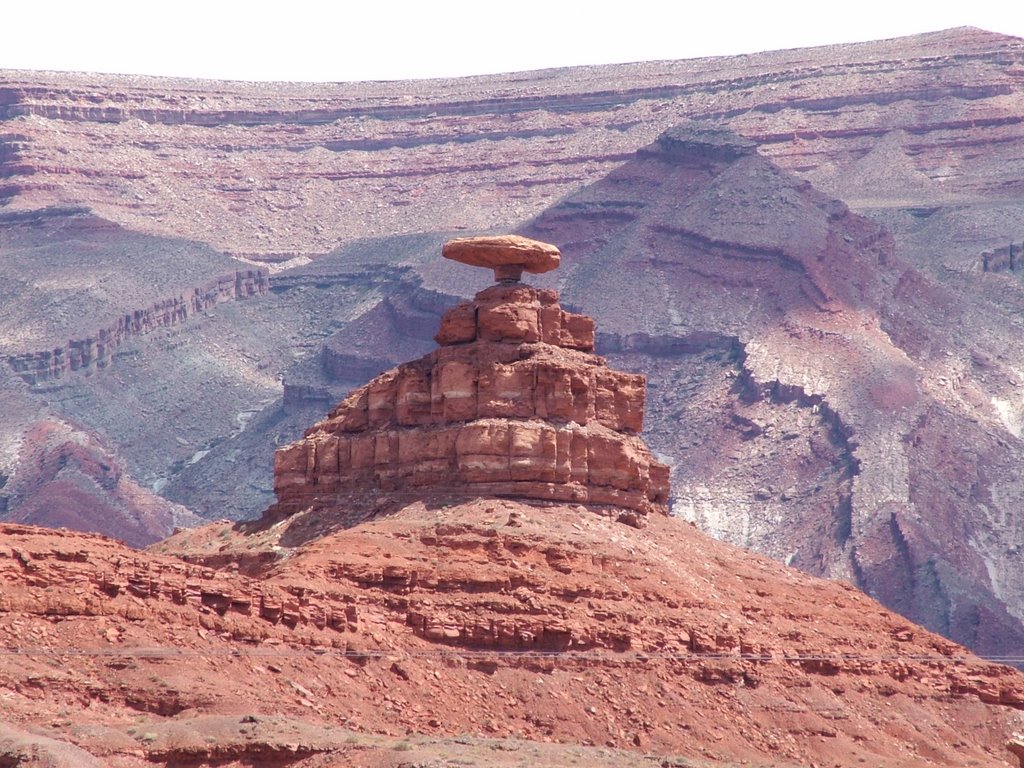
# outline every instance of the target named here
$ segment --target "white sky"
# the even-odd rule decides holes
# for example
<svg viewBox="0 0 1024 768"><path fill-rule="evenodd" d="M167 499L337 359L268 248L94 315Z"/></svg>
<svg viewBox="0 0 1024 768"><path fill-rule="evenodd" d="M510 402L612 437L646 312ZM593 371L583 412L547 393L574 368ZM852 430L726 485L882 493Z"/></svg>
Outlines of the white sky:
<svg viewBox="0 0 1024 768"><path fill-rule="evenodd" d="M356 0L267 2L226 0L91 0L4 0L0 5L0 69L42 69L165 75L224 79L335 81L454 76L576 65L711 56L885 38L967 25L1024 37L1024 7L1016 0L992 0L912 2L897 0L861 0L857 2L708 0L588 0L584 2L551 0L420 0Z"/></svg>

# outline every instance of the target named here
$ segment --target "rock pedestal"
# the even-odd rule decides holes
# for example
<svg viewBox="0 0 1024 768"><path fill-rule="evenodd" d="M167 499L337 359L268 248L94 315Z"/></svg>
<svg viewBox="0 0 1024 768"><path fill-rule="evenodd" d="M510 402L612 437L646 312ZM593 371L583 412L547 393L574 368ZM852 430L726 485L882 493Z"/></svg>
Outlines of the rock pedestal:
<svg viewBox="0 0 1024 768"><path fill-rule="evenodd" d="M275 459L276 514L289 514L311 507L333 507L350 522L357 522L382 498L398 501L417 498L492 496L604 506L642 514L667 511L669 468L653 459L641 438L646 377L612 370L594 351L594 322L589 318L562 310L556 292L505 280L444 314L436 338L439 348L422 358L386 372L353 392L298 442L278 450Z"/></svg>

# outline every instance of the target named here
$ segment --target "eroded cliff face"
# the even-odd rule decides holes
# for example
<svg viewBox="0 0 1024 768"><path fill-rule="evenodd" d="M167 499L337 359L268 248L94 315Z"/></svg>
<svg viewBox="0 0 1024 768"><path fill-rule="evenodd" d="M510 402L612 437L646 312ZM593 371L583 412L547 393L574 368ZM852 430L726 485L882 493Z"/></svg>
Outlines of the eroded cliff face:
<svg viewBox="0 0 1024 768"><path fill-rule="evenodd" d="M353 523L366 515L368 509L420 494L456 498L481 494L616 507L642 514L667 510L668 468L652 458L638 435L643 426L644 376L614 371L593 353L594 327L592 319L560 309L555 292L517 283L496 285L448 311L441 320L436 351L378 377L350 395L300 441L277 452L275 460L275 491L279 500L271 515L288 514L310 507L330 507ZM640 525L640 518L630 514L631 523Z"/></svg>
<svg viewBox="0 0 1024 768"><path fill-rule="evenodd" d="M181 324L197 313L205 312L225 301L241 300L267 293L269 284L268 276L265 270L250 269L219 277L178 296L161 300L148 307L135 310L118 318L112 325L98 329L87 337L68 340L65 345L39 351L12 354L0 359L28 384L36 385L58 379L78 370L87 373L103 369L111 365L118 348L131 338Z"/></svg>
<svg viewBox="0 0 1024 768"><path fill-rule="evenodd" d="M607 177L538 217L525 232L566 244L566 297L594 308L628 364L650 370L653 386L650 444L675 460L673 509L711 532L821 574L846 578L925 625L992 654L1014 653L1024 639L1018 587L1024 580L1018 557L991 547L995 537L1018 538L1018 484L1006 464L1023 449L985 393L1001 371L1013 381L1011 346L989 352L991 341L961 330L973 326L955 292L902 259L890 232L765 160L748 142L702 125L672 130ZM949 384L964 358L992 371L983 378L959 374L958 385ZM950 332L945 324L955 316L965 324ZM644 280L634 280L635 265L642 265ZM692 403L676 394L683 384Z"/></svg>

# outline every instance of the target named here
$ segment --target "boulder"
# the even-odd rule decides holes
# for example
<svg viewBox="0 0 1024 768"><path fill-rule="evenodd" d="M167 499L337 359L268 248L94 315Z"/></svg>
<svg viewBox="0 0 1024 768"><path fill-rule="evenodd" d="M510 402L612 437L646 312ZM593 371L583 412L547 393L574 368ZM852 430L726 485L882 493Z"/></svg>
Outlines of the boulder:
<svg viewBox="0 0 1024 768"><path fill-rule="evenodd" d="M560 250L553 245L516 235L505 235L494 237L471 237L454 239L444 245L442 254L445 258L469 265L494 269L496 282L515 282L519 280L523 272L537 274L550 271L558 267L560 262Z"/></svg>

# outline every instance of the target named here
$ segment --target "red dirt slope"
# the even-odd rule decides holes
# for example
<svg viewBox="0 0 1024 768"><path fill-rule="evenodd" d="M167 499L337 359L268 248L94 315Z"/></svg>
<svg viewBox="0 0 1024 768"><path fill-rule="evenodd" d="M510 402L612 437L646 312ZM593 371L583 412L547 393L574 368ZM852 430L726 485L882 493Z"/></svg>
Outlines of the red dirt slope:
<svg viewBox="0 0 1024 768"><path fill-rule="evenodd" d="M468 734L599 745L710 760L832 765L1007 765L1003 743L1021 723L1024 676L1010 668L980 661L958 646L907 623L845 584L821 581L707 538L685 523L655 516L642 531L580 509L479 501L441 510L414 503L392 516L331 534L329 521L300 514L268 530L243 532L222 524L183 533L157 547L213 563L238 559L251 576L128 549L95 536L6 525L0 539L0 633L4 718L17 727L70 743L120 765L171 762L153 751L172 722L214 715L283 716L319 728L323 741L338 728L386 734ZM260 555L274 561L261 570Z"/></svg>

